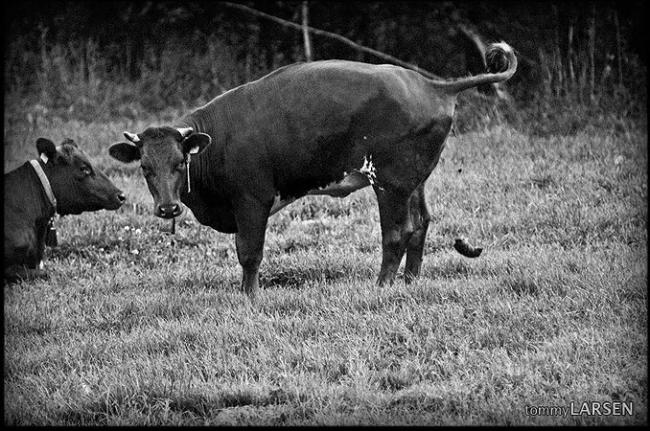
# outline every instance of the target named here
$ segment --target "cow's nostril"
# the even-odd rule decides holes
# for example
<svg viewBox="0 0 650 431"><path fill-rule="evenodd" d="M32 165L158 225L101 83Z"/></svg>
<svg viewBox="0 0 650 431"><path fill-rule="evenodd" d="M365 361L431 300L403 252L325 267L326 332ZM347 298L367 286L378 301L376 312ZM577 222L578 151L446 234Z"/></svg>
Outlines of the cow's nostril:
<svg viewBox="0 0 650 431"><path fill-rule="evenodd" d="M120 202L124 202L126 199L126 195L125 197L124 193L118 193L117 197Z"/></svg>
<svg viewBox="0 0 650 431"><path fill-rule="evenodd" d="M170 204L168 205L158 205L157 210L159 216L166 218L175 217L181 214L182 210L179 204Z"/></svg>

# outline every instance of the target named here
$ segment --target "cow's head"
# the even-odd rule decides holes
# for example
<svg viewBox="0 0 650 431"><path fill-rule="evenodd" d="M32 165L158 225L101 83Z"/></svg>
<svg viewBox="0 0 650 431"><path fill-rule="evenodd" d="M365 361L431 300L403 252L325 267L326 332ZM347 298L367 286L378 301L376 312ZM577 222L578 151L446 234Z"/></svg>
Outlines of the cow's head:
<svg viewBox="0 0 650 431"><path fill-rule="evenodd" d="M180 190L186 183L187 156L197 154L210 144L211 140L209 135L202 133L193 133L193 128L151 127L139 134L124 132L124 136L132 143L118 143L111 146L109 150L110 155L121 162L128 163L137 160L141 160L141 167L154 201L154 215L163 218L171 218L180 215L183 210L180 199Z"/></svg>
<svg viewBox="0 0 650 431"><path fill-rule="evenodd" d="M126 199L122 191L113 184L104 173L94 167L88 158L72 139L67 139L58 147L49 139L39 138L36 143L40 159L44 162L44 168L57 202L57 212L62 215L69 214L78 214L85 211L93 211L103 209L115 210L119 208Z"/></svg>

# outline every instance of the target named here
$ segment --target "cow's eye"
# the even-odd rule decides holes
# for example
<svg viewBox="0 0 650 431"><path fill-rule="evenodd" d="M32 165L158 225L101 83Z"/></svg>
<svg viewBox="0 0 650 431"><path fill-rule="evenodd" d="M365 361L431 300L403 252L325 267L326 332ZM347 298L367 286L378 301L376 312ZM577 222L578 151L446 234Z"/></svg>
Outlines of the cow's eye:
<svg viewBox="0 0 650 431"><path fill-rule="evenodd" d="M88 167L86 166L82 166L81 168L81 172L86 176L90 176L92 174L92 170Z"/></svg>
<svg viewBox="0 0 650 431"><path fill-rule="evenodd" d="M185 162L181 162L176 165L176 170L181 171L183 171L185 168Z"/></svg>

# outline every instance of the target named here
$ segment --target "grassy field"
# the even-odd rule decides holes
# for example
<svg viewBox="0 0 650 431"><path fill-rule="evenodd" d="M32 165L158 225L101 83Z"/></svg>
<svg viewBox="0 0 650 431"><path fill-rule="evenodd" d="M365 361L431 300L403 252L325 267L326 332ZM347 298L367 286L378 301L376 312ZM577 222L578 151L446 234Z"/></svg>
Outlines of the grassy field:
<svg viewBox="0 0 650 431"><path fill-rule="evenodd" d="M380 233L375 195L367 188L343 200L315 196L296 202L271 218L267 236L258 303L252 304L238 289L240 278L233 237L202 226L187 212L178 222L176 235L167 234L171 222L152 217L152 200L136 165L124 166L108 157L107 147L121 139L122 130L142 131L146 125L167 120L173 113L138 121L88 123L53 117L42 111L5 113L5 171L34 155L37 137L76 139L127 195L130 203L121 209L66 217L58 220L59 248L47 250L48 279L4 286L4 422L10 424L73 425L196 424L647 424L647 130L594 130L569 136L534 137L505 125L452 137L426 187L434 216L428 236L422 278L407 286L400 277L393 286L378 288L373 284L380 265ZM632 416L530 416L530 406L577 406L589 402L623 401L633 403ZM452 249L453 240L460 235L486 248L479 259L465 259Z"/></svg>

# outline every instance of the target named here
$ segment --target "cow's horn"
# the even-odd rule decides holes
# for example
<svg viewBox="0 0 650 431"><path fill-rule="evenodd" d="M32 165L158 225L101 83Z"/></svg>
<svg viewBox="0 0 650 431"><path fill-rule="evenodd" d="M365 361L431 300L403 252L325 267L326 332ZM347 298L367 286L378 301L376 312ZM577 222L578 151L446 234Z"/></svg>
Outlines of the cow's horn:
<svg viewBox="0 0 650 431"><path fill-rule="evenodd" d="M140 139L137 134L134 134L127 131L125 131L124 134L125 137L129 140L134 143L136 143L140 142Z"/></svg>
<svg viewBox="0 0 650 431"><path fill-rule="evenodd" d="M181 135L184 138L191 134L193 132L193 128L189 127L185 128L177 128L178 131Z"/></svg>

